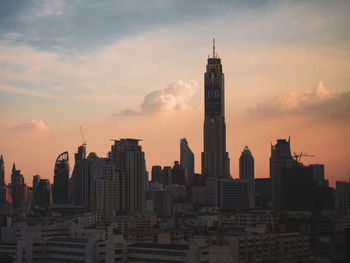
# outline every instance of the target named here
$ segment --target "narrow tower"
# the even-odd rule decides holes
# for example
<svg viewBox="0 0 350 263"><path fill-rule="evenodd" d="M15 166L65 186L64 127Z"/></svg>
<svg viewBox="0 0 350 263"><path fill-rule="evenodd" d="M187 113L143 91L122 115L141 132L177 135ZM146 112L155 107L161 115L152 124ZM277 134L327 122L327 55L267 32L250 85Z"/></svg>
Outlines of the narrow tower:
<svg viewBox="0 0 350 263"><path fill-rule="evenodd" d="M202 152L202 174L208 177L230 177L229 158L228 154L226 151L226 135L225 112L224 80L224 75L222 69L221 60L215 52L215 39L213 39L213 55L210 59L209 57L204 76L204 97L205 101L204 124L204 152Z"/></svg>
<svg viewBox="0 0 350 263"><path fill-rule="evenodd" d="M248 190L249 208L254 208L255 206L255 190L254 169L254 159L251 152L248 147L246 145L240 157L239 162L239 178L242 180L247 181L248 186Z"/></svg>

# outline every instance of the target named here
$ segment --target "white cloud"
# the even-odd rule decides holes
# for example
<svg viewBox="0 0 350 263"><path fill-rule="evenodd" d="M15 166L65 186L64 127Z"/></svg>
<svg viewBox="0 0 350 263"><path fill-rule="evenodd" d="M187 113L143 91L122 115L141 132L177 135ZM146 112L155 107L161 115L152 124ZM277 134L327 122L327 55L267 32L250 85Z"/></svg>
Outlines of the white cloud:
<svg viewBox="0 0 350 263"><path fill-rule="evenodd" d="M44 132L49 130L48 126L45 124L43 120L30 120L32 121L27 121L20 123L13 127L13 130L18 131L29 131Z"/></svg>
<svg viewBox="0 0 350 263"><path fill-rule="evenodd" d="M259 103L253 108L248 109L248 113L253 117L275 117L283 115L297 115L308 116L308 115L320 117L341 118L350 118L350 92L333 92L325 88L321 80L316 87L312 91L307 90L303 92L291 92L287 94L277 96Z"/></svg>
<svg viewBox="0 0 350 263"><path fill-rule="evenodd" d="M134 110L128 108L119 113L114 115L125 115L127 116L145 114L153 114L161 112L166 112L173 111L190 109L191 108L188 104L189 100L194 96L197 90L198 86L197 82L193 81L185 82L181 80L175 82L171 82L168 87L162 90L158 90L150 93L145 96L143 102L140 107L141 109L140 111Z"/></svg>

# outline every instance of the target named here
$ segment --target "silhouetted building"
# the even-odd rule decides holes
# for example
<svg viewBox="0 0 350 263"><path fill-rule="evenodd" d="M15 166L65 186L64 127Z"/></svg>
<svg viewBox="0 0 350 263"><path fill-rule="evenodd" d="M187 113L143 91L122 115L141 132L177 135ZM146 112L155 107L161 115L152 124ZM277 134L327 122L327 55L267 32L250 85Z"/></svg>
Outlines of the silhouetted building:
<svg viewBox="0 0 350 263"><path fill-rule="evenodd" d="M64 152L60 154L56 160L54 168L54 173L53 194L53 203L56 204L67 204L68 202L68 196L69 192L68 188L69 174L69 157L68 152Z"/></svg>
<svg viewBox="0 0 350 263"><path fill-rule="evenodd" d="M166 185L172 184L171 171L171 167L169 166L164 166L162 172L162 182L165 186Z"/></svg>
<svg viewBox="0 0 350 263"><path fill-rule="evenodd" d="M336 184L336 209L343 215L350 215L350 182L345 182L337 181Z"/></svg>
<svg viewBox="0 0 350 263"><path fill-rule="evenodd" d="M5 175L5 167L3 157L1 154L0 159L0 201L5 201L6 199L6 192Z"/></svg>
<svg viewBox="0 0 350 263"><path fill-rule="evenodd" d="M194 168L194 155L190 148L186 139L187 138L184 138L180 140L180 163L187 171L187 176L188 184L192 185L193 184Z"/></svg>
<svg viewBox="0 0 350 263"><path fill-rule="evenodd" d="M299 165L301 166L286 168L282 169L281 177L280 198L280 210L294 211L303 210L313 210L314 201L313 196L314 186L313 179L312 168Z"/></svg>
<svg viewBox="0 0 350 263"><path fill-rule="evenodd" d="M255 206L255 191L254 170L254 159L247 145L245 147L240 157L239 162L239 178L242 180L246 180L248 184L249 209L250 208L254 208Z"/></svg>
<svg viewBox="0 0 350 263"><path fill-rule="evenodd" d="M174 165L171 171L171 180L172 184L186 185L187 179L187 171L182 165L181 166L177 160L176 162L175 160Z"/></svg>
<svg viewBox="0 0 350 263"><path fill-rule="evenodd" d="M161 182L162 176L162 170L161 166L155 165L156 166L152 166L151 177L152 175L152 182Z"/></svg>
<svg viewBox="0 0 350 263"><path fill-rule="evenodd" d="M23 176L20 172L20 170L16 170L15 164L13 164L12 172L11 177L11 186L12 204L14 209L24 208L27 198L27 187L24 183L24 178Z"/></svg>
<svg viewBox="0 0 350 263"><path fill-rule="evenodd" d="M87 207L89 203L88 199L89 193L89 187L90 183L89 174L89 163L86 157L86 148L85 144L78 147L78 151L75 155L75 164L72 176L72 201L74 205L78 205Z"/></svg>
<svg viewBox="0 0 350 263"><path fill-rule="evenodd" d="M322 164L310 164L309 167L311 167L313 171L313 180L317 185L324 186L328 187L329 185L329 184L328 180L325 180L324 169L324 165Z"/></svg>
<svg viewBox="0 0 350 263"><path fill-rule="evenodd" d="M271 182L270 178L256 178L255 181L255 185L256 203L256 207L261 208L267 209L268 208L271 206L272 198L271 186Z"/></svg>
<svg viewBox="0 0 350 263"><path fill-rule="evenodd" d="M51 188L50 181L47 179L40 179L40 180L37 187L35 192L32 194L34 194L34 198L35 205L36 205L43 208L48 208L49 205L51 205Z"/></svg>
<svg viewBox="0 0 350 263"><path fill-rule="evenodd" d="M248 183L246 180L242 180L236 179L237 180L229 179L217 179L217 205L221 210L225 210L232 211L232 210L248 208L249 204L248 199Z"/></svg>
<svg viewBox="0 0 350 263"><path fill-rule="evenodd" d="M281 198L282 176L284 168L292 168L298 166L297 161L292 157L290 149L290 138L288 141L284 139L278 139L276 145L271 145L270 169L270 175L272 191L272 204L273 208L278 210L281 209Z"/></svg>
<svg viewBox="0 0 350 263"><path fill-rule="evenodd" d="M116 169L120 171L119 177L120 191L120 212L124 214L131 214L145 212L145 186L144 181L146 169L145 168L145 157L142 148L139 144L139 139L127 139L115 140L111 150L109 153L109 157L112 161L116 168Z"/></svg>
<svg viewBox="0 0 350 263"><path fill-rule="evenodd" d="M212 58L208 58L208 62L204 76L204 89L205 107L204 130L204 150L202 154L202 174L209 177L230 177L230 169L228 152L226 152L226 135L225 112L224 76L222 69L221 60L215 53L215 42L213 48L213 54Z"/></svg>

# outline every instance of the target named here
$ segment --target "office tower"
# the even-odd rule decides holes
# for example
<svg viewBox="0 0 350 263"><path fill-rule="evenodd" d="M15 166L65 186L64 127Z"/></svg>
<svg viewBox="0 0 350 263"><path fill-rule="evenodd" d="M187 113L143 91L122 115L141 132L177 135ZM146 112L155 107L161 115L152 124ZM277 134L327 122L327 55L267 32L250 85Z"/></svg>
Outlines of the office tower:
<svg viewBox="0 0 350 263"><path fill-rule="evenodd" d="M214 41L213 50L213 54L212 58L208 58L208 62L204 76L204 89L205 107L204 130L204 152L202 152L202 174L208 177L230 177L229 157L226 151L226 135L225 112L224 76L222 69L221 60L215 53L215 43Z"/></svg>
<svg viewBox="0 0 350 263"><path fill-rule="evenodd" d="M186 185L187 181L187 171L182 165L181 166L177 160L176 162L175 160L174 165L171 171L171 180L172 184Z"/></svg>
<svg viewBox="0 0 350 263"><path fill-rule="evenodd" d="M270 178L256 178L255 181L255 187L256 203L256 207L266 209L270 207L271 205L272 197L271 186L271 182Z"/></svg>
<svg viewBox="0 0 350 263"><path fill-rule="evenodd" d="M0 201L5 201L6 199L6 193L5 176L5 167L3 157L1 154L0 159Z"/></svg>
<svg viewBox="0 0 350 263"><path fill-rule="evenodd" d="M24 176L19 172L21 171L16 169L15 164L13 164L12 172L11 177L11 188L12 200L13 208L16 209L20 208L24 208L25 203L27 198L26 194L27 192L27 188L25 184L24 183Z"/></svg>
<svg viewBox="0 0 350 263"><path fill-rule="evenodd" d="M162 178L162 170L161 166L155 165L156 166L152 166L151 177L152 175L152 182L156 182L160 183Z"/></svg>
<svg viewBox="0 0 350 263"><path fill-rule="evenodd" d="M34 175L33 178L32 191L33 199L32 197L33 201L32 205L37 205L36 202L36 197L35 199L36 193L36 191L39 184L40 179L40 175Z"/></svg>
<svg viewBox="0 0 350 263"><path fill-rule="evenodd" d="M282 179L283 169L296 167L298 165L296 160L292 157L290 149L290 137L289 140L282 139L278 139L276 145L271 145L270 169L270 175L272 190L272 207L277 210L281 209L281 191Z"/></svg>
<svg viewBox="0 0 350 263"><path fill-rule="evenodd" d="M35 205L36 205L43 208L48 208L49 205L51 205L51 188L50 181L47 179L40 179L36 190L33 194L33 197Z"/></svg>
<svg viewBox="0 0 350 263"><path fill-rule="evenodd" d="M187 174L188 184L192 185L193 184L194 170L194 155L190 148L186 139L187 138L184 138L180 140L180 164L187 170Z"/></svg>
<svg viewBox="0 0 350 263"><path fill-rule="evenodd" d="M346 182L336 181L336 209L343 215L350 215L350 182Z"/></svg>
<svg viewBox="0 0 350 263"><path fill-rule="evenodd" d="M328 180L325 180L324 171L324 164L310 164L309 167L311 167L313 171L313 180L317 185L324 186L329 186Z"/></svg>
<svg viewBox="0 0 350 263"><path fill-rule="evenodd" d="M64 152L60 154L56 160L54 168L54 173L53 194L53 203L56 204L64 204L68 203L68 191L69 169L69 157L68 152Z"/></svg>
<svg viewBox="0 0 350 263"><path fill-rule="evenodd" d="M111 160L106 158L93 159L92 163L93 171L92 176L96 179L94 180L95 202L94 211L99 215L103 216L105 219L109 219L117 214L120 210L120 197L119 172ZM97 167L99 167L97 172Z"/></svg>
<svg viewBox="0 0 350 263"><path fill-rule="evenodd" d="M78 151L75 155L75 164L74 169L72 175L72 201L74 205L88 206L88 200L90 180L89 179L89 163L86 157L86 148L85 144L78 147Z"/></svg>
<svg viewBox="0 0 350 263"><path fill-rule="evenodd" d="M171 179L171 167L169 166L164 166L162 172L162 182L165 186L166 185L172 184Z"/></svg>
<svg viewBox="0 0 350 263"><path fill-rule="evenodd" d="M254 159L247 145L245 147L240 157L239 162L239 178L242 180L246 180L248 184L249 209L250 208L254 208L255 206L255 191L254 170Z"/></svg>
<svg viewBox="0 0 350 263"><path fill-rule="evenodd" d="M248 208L249 204L248 199L248 182L245 180L240 180L238 179L234 180L230 178L223 178L221 179L217 179L217 206L222 210L226 210L231 211L237 209L241 209Z"/></svg>
<svg viewBox="0 0 350 263"><path fill-rule="evenodd" d="M301 165L294 167L284 167L282 170L280 182L281 182L280 189L279 209L287 211L299 211L306 210L310 211L313 210L314 201L313 198L314 185L313 180L312 168Z"/></svg>
<svg viewBox="0 0 350 263"><path fill-rule="evenodd" d="M128 214L132 214L145 211L145 188L144 181L146 169L145 168L145 157L138 139L127 139L115 140L109 153L109 157L115 166L120 172L119 182L120 186L120 197L121 203L120 207L121 213Z"/></svg>

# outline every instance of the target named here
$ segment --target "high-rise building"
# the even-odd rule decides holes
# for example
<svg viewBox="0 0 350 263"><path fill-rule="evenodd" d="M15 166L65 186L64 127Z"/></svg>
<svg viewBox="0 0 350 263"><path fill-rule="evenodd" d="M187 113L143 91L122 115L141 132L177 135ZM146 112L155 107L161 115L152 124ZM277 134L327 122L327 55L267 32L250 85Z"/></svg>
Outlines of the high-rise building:
<svg viewBox="0 0 350 263"><path fill-rule="evenodd" d="M47 208L50 204L51 206L51 188L50 181L47 179L40 179L37 188L35 192L33 192L33 197L35 205L40 206L38 207Z"/></svg>
<svg viewBox="0 0 350 263"><path fill-rule="evenodd" d="M24 178L20 171L16 169L15 164L13 164L12 172L11 177L11 187L12 201L13 207L14 209L23 208L26 202L27 198L27 187L24 183Z"/></svg>
<svg viewBox="0 0 350 263"><path fill-rule="evenodd" d="M240 157L239 162L239 179L247 181L248 186L248 190L249 208L254 208L255 206L255 191L254 170L254 159L247 145L245 147Z"/></svg>
<svg viewBox="0 0 350 263"><path fill-rule="evenodd" d="M64 152L60 154L56 160L54 170L53 196L53 203L56 204L64 204L68 203L68 191L69 169L69 157L68 152Z"/></svg>
<svg viewBox="0 0 350 263"><path fill-rule="evenodd" d="M89 192L90 179L89 178L89 162L86 158L86 148L85 144L78 147L78 151L75 155L75 164L74 169L72 175L72 200L74 205L88 206L89 202L88 200Z"/></svg>
<svg viewBox="0 0 350 263"><path fill-rule="evenodd" d="M316 184L320 186L324 186L328 187L329 185L329 184L328 180L325 179L324 170L324 164L310 164L309 167L311 167L313 171L313 180Z"/></svg>
<svg viewBox="0 0 350 263"><path fill-rule="evenodd" d="M290 147L290 137L289 140L282 139L278 139L276 145L271 145L270 169L270 175L272 191L272 207L277 210L281 209L282 203L281 204L282 184L282 180L283 170L286 168L290 168L297 167L298 165L297 161L292 157Z"/></svg>
<svg viewBox="0 0 350 263"><path fill-rule="evenodd" d="M0 201L5 201L6 199L6 193L5 176L5 167L3 157L1 154L0 159Z"/></svg>
<svg viewBox="0 0 350 263"><path fill-rule="evenodd" d="M223 179L217 179L217 206L222 210L231 210L248 208L249 203L248 202L248 184L247 180L240 180L238 179L234 180L230 178Z"/></svg>
<svg viewBox="0 0 350 263"><path fill-rule="evenodd" d="M194 170L194 154L191 150L186 139L187 138L184 138L180 140L180 163L187 171L187 176L188 184L192 185L193 184Z"/></svg>
<svg viewBox="0 0 350 263"><path fill-rule="evenodd" d="M204 90L205 106L204 129L204 150L202 153L202 174L208 177L230 177L230 169L228 152L226 152L226 135L225 112L224 74L222 70L221 59L215 54L215 43L214 41L213 50L213 57L208 58L208 62L204 76Z"/></svg>
<svg viewBox="0 0 350 263"><path fill-rule="evenodd" d="M169 166L164 166L162 172L162 182L165 186L166 185L172 184L171 177L171 167Z"/></svg>
<svg viewBox="0 0 350 263"><path fill-rule="evenodd" d="M144 181L146 169L145 168L145 157L138 139L126 139L115 140L111 150L109 153L109 157L112 161L116 169L120 171L119 181L120 189L120 212L124 214L131 214L143 212L145 211L145 186Z"/></svg>
<svg viewBox="0 0 350 263"><path fill-rule="evenodd" d="M152 182L156 182L160 183L162 178L162 170L161 166L157 165L153 166L152 167L151 175L152 177Z"/></svg>
<svg viewBox="0 0 350 263"><path fill-rule="evenodd" d="M185 185L186 185L187 181L187 171L182 165L181 166L177 160L176 162L175 160L174 165L171 171L171 180L172 184Z"/></svg>

